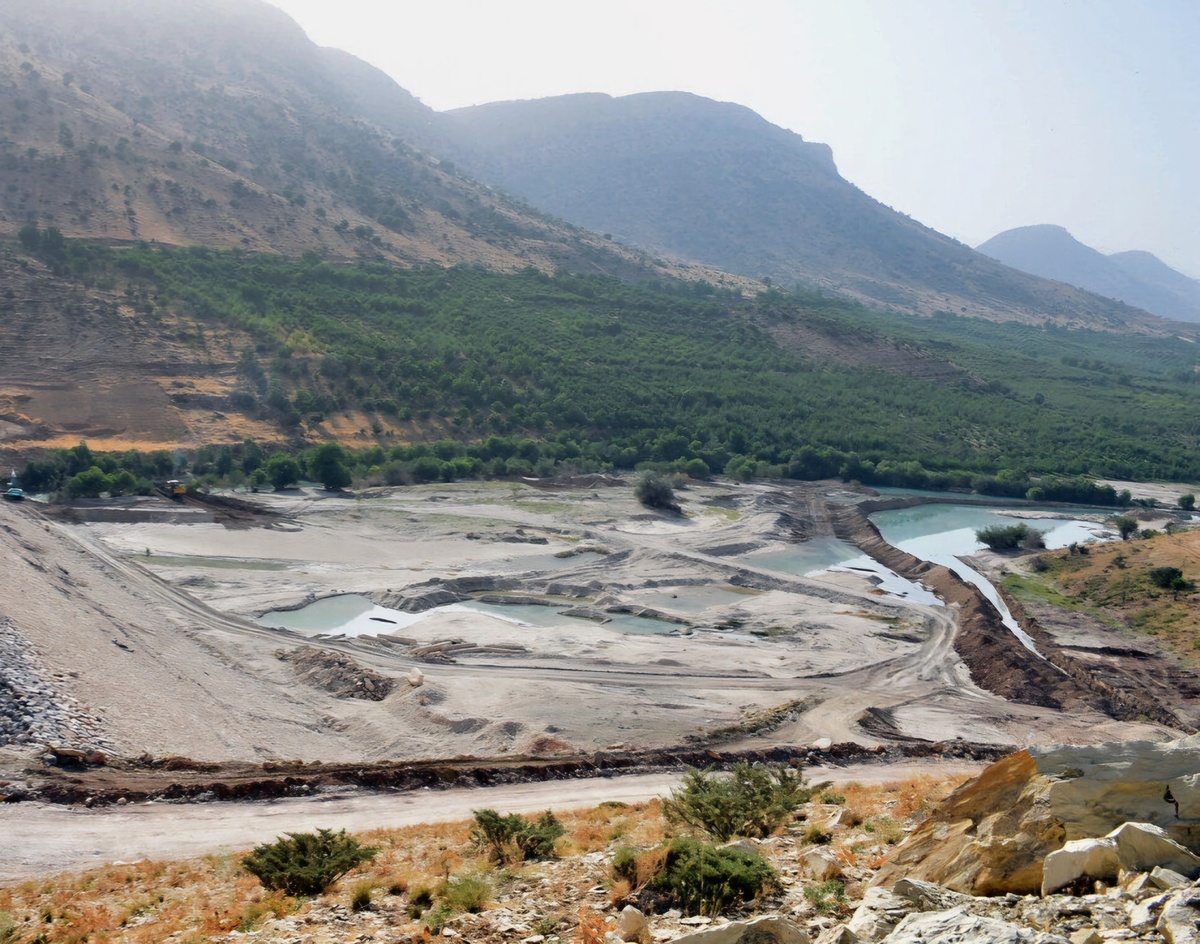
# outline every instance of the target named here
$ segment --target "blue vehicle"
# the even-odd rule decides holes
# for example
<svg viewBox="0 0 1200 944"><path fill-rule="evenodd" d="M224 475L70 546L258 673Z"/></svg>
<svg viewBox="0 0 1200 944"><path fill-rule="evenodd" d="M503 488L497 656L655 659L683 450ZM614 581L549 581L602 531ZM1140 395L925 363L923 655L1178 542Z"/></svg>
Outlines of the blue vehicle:
<svg viewBox="0 0 1200 944"><path fill-rule="evenodd" d="M25 497L23 489L19 485L19 483L15 469L11 471L7 490L4 495L5 499L11 501L21 501Z"/></svg>

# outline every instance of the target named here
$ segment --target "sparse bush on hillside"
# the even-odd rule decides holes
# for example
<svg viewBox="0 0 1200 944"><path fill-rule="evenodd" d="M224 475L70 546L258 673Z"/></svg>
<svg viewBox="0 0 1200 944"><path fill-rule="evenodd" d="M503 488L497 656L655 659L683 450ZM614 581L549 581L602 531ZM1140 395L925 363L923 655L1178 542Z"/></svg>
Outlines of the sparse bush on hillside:
<svg viewBox="0 0 1200 944"><path fill-rule="evenodd" d="M347 835L344 829L336 834L327 829L320 829L315 833L289 833L272 843L260 845L242 859L243 866L252 874L258 877L265 887L296 896L316 895L357 866L374 858L379 849L372 847L363 847L356 838Z"/></svg>
<svg viewBox="0 0 1200 944"><path fill-rule="evenodd" d="M490 884L480 876L452 877L442 883L437 890L438 897L442 899L443 905L452 913L480 913L491 898L492 892Z"/></svg>
<svg viewBox="0 0 1200 944"><path fill-rule="evenodd" d="M544 859L552 856L555 841L565 834L565 827L549 810L532 822L517 814L502 816L492 809L474 811L476 824L471 833L471 839L476 848L488 851L489 856L498 864L524 861L528 859Z"/></svg>
<svg viewBox="0 0 1200 944"><path fill-rule="evenodd" d="M1178 568L1171 566L1162 566L1151 569L1148 573L1150 580L1158 587L1165 589L1172 589L1175 581L1183 579L1182 571Z"/></svg>
<svg viewBox="0 0 1200 944"><path fill-rule="evenodd" d="M836 878L827 881L805 887L803 893L805 900L812 904L817 914L824 916L834 915L839 916L847 913L849 908L845 893L844 883Z"/></svg>
<svg viewBox="0 0 1200 944"><path fill-rule="evenodd" d="M730 777L720 778L709 772L691 768L685 775L682 783L663 803L663 813L671 824L683 824L704 832L717 841L724 842L736 836L762 838L770 835L788 820L797 808L826 787L828 783L806 786L800 770L790 771L782 767L772 770L761 764L734 764Z"/></svg>
<svg viewBox="0 0 1200 944"><path fill-rule="evenodd" d="M1112 525L1119 533L1123 540L1129 540L1138 530L1138 523L1134 518L1127 516L1117 516L1112 521Z"/></svg>

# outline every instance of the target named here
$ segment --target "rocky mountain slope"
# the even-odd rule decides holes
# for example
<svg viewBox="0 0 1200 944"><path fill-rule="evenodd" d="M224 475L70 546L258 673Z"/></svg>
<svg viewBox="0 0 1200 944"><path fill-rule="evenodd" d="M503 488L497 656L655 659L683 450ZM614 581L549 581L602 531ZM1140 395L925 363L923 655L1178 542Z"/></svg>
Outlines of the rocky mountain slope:
<svg viewBox="0 0 1200 944"><path fill-rule="evenodd" d="M1106 255L1078 241L1064 228L1053 225L1036 225L1007 230L977 247L980 252L1022 271L1076 286L1105 297L1119 300L1170 319L1200 323L1200 281L1188 277L1168 266L1151 253L1135 251Z"/></svg>
<svg viewBox="0 0 1200 944"><path fill-rule="evenodd" d="M403 263L478 264L503 270L531 265L635 276L664 271L598 237L542 216L457 173L451 165L411 145L432 113L379 72L342 52L317 48L288 16L261 0L205 0L189 4L126 0L101 6L82 0L50 0L36 5L5 4L0 10L0 162L6 183L0 190L0 236L14 237L26 223L56 227L68 236L298 253L313 251L330 258L367 257ZM402 140L394 134L399 126L413 131Z"/></svg>
<svg viewBox="0 0 1200 944"><path fill-rule="evenodd" d="M1003 267L875 201L839 176L829 149L768 123L747 109L676 92L615 98L591 94L434 113L380 71L340 51L317 48L285 14L261 0L206 0L193 4L124 0L100 7L85 0L51 0L34 5L6 4L0 14L0 161L7 183L0 191L0 236L13 236L25 224L53 225L69 236L359 257L410 263L468 263L506 270L528 265L638 277L701 277L720 282L719 272L687 272L646 257L648 251L755 278L831 289L901 310L1118 327L1144 319L1140 312ZM508 199L488 185L497 183L539 209Z"/></svg>
<svg viewBox="0 0 1200 944"><path fill-rule="evenodd" d="M456 131L451 141L459 161L477 175L501 185L548 212L624 241L750 276L847 292L874 304L927 313L942 310L992 317L1116 324L1141 317L1126 307L1016 272L874 200L839 175L829 148L773 125L745 107L674 91L620 97L592 94L483 105L449 112Z"/></svg>

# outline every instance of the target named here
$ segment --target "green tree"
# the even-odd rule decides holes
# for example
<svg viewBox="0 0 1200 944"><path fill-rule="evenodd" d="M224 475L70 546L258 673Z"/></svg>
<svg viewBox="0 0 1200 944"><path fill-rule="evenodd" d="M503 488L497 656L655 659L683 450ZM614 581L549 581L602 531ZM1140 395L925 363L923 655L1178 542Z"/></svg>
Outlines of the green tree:
<svg viewBox="0 0 1200 944"><path fill-rule="evenodd" d="M670 484L658 472L649 471L642 474L636 484L634 490L635 496L640 503L648 507L662 509L680 513L681 509L675 500L675 494Z"/></svg>
<svg viewBox="0 0 1200 944"><path fill-rule="evenodd" d="M1182 510L1189 511L1194 511L1196 499L1194 494L1189 493L1179 497L1178 501L1178 505Z"/></svg>
<svg viewBox="0 0 1200 944"><path fill-rule="evenodd" d="M498 864L548 858L552 855L555 841L565 834L565 828L552 812L546 811L533 822L517 814L502 816L492 809L474 811L476 825L471 832L471 839L476 848L487 850L491 858Z"/></svg>
<svg viewBox="0 0 1200 944"><path fill-rule="evenodd" d="M1171 566L1162 566L1151 569L1148 573L1151 581L1157 586L1163 589L1174 589L1173 585L1176 580L1182 580L1183 576L1182 571L1178 568Z"/></svg>
<svg viewBox="0 0 1200 944"><path fill-rule="evenodd" d="M350 471L346 464L347 456L345 449L337 442L329 441L317 447L308 463L310 475L324 486L328 490L340 490L350 485L352 480Z"/></svg>
<svg viewBox="0 0 1200 944"><path fill-rule="evenodd" d="M110 480L103 470L94 465L89 468L69 478L67 482L67 492L72 497L96 497L109 490Z"/></svg>
<svg viewBox="0 0 1200 944"><path fill-rule="evenodd" d="M976 531L976 539L995 551L1013 550L1025 546L1029 546L1031 532L1037 533L1023 522L1008 526L998 525ZM1032 543L1032 547L1041 547L1045 544L1040 542L1040 532L1037 537Z"/></svg>
<svg viewBox="0 0 1200 944"><path fill-rule="evenodd" d="M266 465L266 472L270 482L275 490L281 490L293 487L298 484L301 472L299 464L292 456L282 453L276 453L270 457Z"/></svg>
<svg viewBox="0 0 1200 944"><path fill-rule="evenodd" d="M758 897L766 890L778 885L778 874L760 854L731 846L722 847L689 837L675 837L662 853L654 856L662 864L646 885L648 891L665 903L677 906L687 914L720 914L735 905ZM630 874L628 867L637 861L627 857L614 861L614 875L631 882L635 876Z"/></svg>
<svg viewBox="0 0 1200 944"><path fill-rule="evenodd" d="M1131 517L1122 515L1114 518L1112 522L1113 526L1117 529L1122 539L1127 541L1138 529L1138 522Z"/></svg>

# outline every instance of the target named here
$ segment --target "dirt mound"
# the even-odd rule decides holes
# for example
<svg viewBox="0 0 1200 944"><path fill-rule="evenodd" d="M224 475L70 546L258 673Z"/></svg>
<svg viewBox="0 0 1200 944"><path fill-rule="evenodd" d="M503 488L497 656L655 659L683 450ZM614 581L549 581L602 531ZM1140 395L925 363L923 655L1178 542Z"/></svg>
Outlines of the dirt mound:
<svg viewBox="0 0 1200 944"><path fill-rule="evenodd" d="M337 698L350 698L375 701L381 701L394 689L395 681L360 665L350 657L307 647L303 647L295 650L278 652L276 657L292 666L302 682L330 693Z"/></svg>

